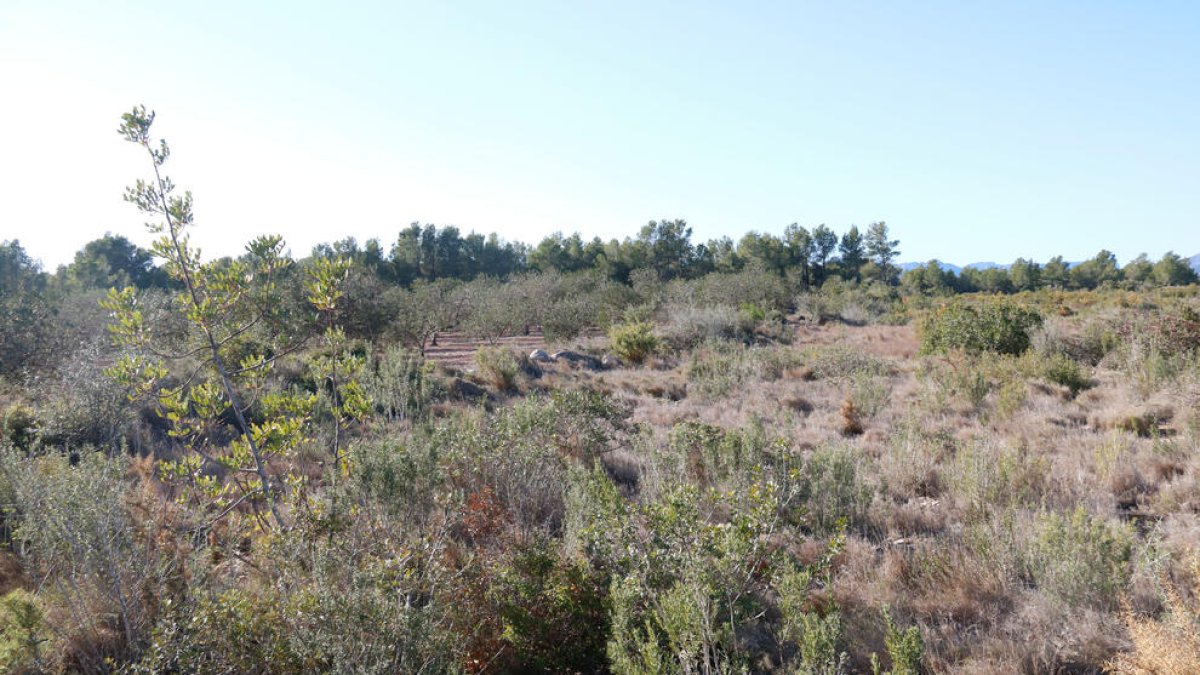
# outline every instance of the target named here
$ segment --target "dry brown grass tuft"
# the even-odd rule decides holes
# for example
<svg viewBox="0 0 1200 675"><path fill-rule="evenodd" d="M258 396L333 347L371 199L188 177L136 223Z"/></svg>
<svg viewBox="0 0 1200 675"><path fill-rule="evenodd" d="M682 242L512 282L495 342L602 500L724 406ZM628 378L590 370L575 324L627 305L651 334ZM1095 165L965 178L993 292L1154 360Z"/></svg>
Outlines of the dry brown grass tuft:
<svg viewBox="0 0 1200 675"><path fill-rule="evenodd" d="M1174 590L1167 590L1167 611L1165 615L1157 619L1137 615L1127 607L1121 618L1128 631L1132 645L1131 649L1108 662L1106 666L1111 672L1133 675L1193 675L1200 672L1200 614L1194 606L1183 599Z"/></svg>
<svg viewBox="0 0 1200 675"><path fill-rule="evenodd" d="M862 434L864 429L862 421L862 414L851 397L844 400L839 412L841 421L839 431L844 436L854 436Z"/></svg>
<svg viewBox="0 0 1200 675"><path fill-rule="evenodd" d="M1174 412L1172 408L1165 406L1140 406L1133 408L1128 408L1098 413L1092 416L1090 423L1092 427L1098 430L1118 430L1128 432L1144 438L1159 436L1162 432L1162 425L1174 418Z"/></svg>

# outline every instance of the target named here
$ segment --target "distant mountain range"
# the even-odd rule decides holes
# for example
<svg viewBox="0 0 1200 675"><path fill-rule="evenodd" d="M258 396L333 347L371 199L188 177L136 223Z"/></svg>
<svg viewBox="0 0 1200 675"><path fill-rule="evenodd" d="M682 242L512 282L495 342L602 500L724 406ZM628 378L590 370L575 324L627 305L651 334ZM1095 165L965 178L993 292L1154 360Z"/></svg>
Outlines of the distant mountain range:
<svg viewBox="0 0 1200 675"><path fill-rule="evenodd" d="M939 260L937 263L943 270L950 271L957 275L961 273L963 269L969 268L983 270L998 268L1001 269L1008 269L1011 264L1003 264L992 262L975 262L961 266L944 262ZM897 264L901 271L908 271L923 266L928 263L922 262L906 262ZM1200 275L1200 252L1187 260L1192 269ZM1076 262L1067 262L1069 268L1079 263Z"/></svg>
<svg viewBox="0 0 1200 675"><path fill-rule="evenodd" d="M995 268L1007 269L1010 265L991 262L978 262L972 263L962 266L944 262L939 260L937 263L943 270L952 272L957 275L965 268L970 268L983 270ZM907 262L897 264L901 271L908 271L919 267L923 267L928 263L922 262Z"/></svg>

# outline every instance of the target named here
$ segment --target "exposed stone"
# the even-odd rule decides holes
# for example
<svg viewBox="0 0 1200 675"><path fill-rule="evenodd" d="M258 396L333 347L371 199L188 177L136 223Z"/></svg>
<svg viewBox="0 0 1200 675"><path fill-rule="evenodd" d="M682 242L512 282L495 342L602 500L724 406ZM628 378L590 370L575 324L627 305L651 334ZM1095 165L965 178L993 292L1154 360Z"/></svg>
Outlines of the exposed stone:
<svg viewBox="0 0 1200 675"><path fill-rule="evenodd" d="M567 350L563 350L555 353L551 357L557 362L566 362L573 366L578 366L594 370L600 368L600 361L594 357Z"/></svg>
<svg viewBox="0 0 1200 675"><path fill-rule="evenodd" d="M602 368L607 369L619 368L624 365L620 359L610 354L605 354L601 359L600 363Z"/></svg>

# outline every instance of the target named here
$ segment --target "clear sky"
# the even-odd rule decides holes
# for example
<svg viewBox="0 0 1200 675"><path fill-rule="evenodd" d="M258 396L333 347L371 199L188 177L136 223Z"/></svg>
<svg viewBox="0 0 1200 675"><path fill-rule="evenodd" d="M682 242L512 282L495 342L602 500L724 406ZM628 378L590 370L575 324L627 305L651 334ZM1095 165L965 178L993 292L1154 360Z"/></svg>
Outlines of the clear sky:
<svg viewBox="0 0 1200 675"><path fill-rule="evenodd" d="M256 233L282 233L299 256L315 243L351 236L392 241L401 227L418 220L532 242L555 230L622 239L653 218L686 218L696 240L825 223L837 230L885 219L901 242L902 260L1009 261L1017 257L1082 259L1108 247L1124 262L1140 252L1200 254L1200 4L1193 2L682 2L566 1L333 3L329 2L68 2L0 0L0 239L18 239L51 270L107 230L147 244L141 216L121 199L123 187L148 171L144 157L115 134L120 113L140 102L158 111L156 131L173 145L169 174L196 196L196 238L208 256L235 253Z"/></svg>

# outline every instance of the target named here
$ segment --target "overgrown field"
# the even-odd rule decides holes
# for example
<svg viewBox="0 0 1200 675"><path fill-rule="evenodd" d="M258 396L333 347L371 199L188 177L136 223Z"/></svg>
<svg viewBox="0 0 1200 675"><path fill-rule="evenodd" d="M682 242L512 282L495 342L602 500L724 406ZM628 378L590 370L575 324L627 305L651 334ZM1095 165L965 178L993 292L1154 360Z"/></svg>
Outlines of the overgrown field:
<svg viewBox="0 0 1200 675"><path fill-rule="evenodd" d="M1200 653L1200 351L1194 288L1139 294L1119 292L963 298L950 304L895 308L909 323L811 322L647 298L606 336L566 343L582 358L541 363L503 347L482 349L469 369L443 367L387 342L348 341L330 348L312 344L279 359L261 382L241 385L253 424L276 423L264 402L286 392L295 398L282 417L303 420L267 467L280 522L269 517L267 501L227 453L239 439L221 403L205 418L199 393L172 408L99 374L113 352L97 346L50 379L9 387L0 403L5 438L0 470L6 545L1 561L0 660L9 671L238 672L1097 672L1103 670L1194 673ZM336 387L314 377L315 363L339 350L351 356ZM163 379L175 383L192 371L187 360ZM348 382L365 403L352 416ZM624 356L621 364L596 365L603 354Z"/></svg>
<svg viewBox="0 0 1200 675"><path fill-rule="evenodd" d="M41 271L15 241L0 246L0 670L15 673L894 673L1200 673L1200 285L1179 255L1117 265L1111 252L1070 268L1061 258L954 276L935 263L900 275L885 223L837 239L829 228L788 227L786 242L754 233L693 248L684 221L650 223L636 240L591 246L556 235L535 250L418 226L403 231L389 259L348 239L294 261L279 237L259 237L240 258L204 261L188 241L193 202L158 171L171 153L149 135L154 114L135 107L119 129L153 164L155 179L138 181L125 197L149 216L156 241L148 252L112 235L91 243L54 276Z"/></svg>

